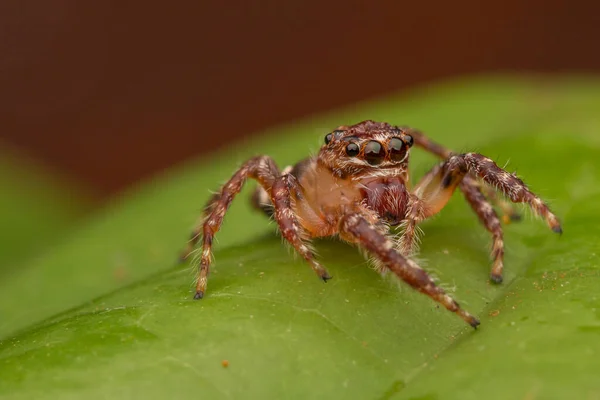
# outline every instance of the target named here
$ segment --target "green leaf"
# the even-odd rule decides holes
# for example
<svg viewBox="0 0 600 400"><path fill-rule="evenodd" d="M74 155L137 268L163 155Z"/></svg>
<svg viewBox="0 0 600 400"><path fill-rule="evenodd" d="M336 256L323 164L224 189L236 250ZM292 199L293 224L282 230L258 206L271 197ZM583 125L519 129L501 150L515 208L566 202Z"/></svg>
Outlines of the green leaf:
<svg viewBox="0 0 600 400"><path fill-rule="evenodd" d="M124 197L76 232L64 244L0 286L0 336L0 394L20 398L127 398L132 397L271 398L448 399L489 398L596 398L599 394L600 310L598 201L600 189L600 81L581 78L554 80L491 77L423 89L409 97L387 98L269 132L263 137L212 158L181 167ZM325 286L304 262L291 256L266 220L249 209L246 189L234 203L215 245L215 261L204 300L191 301L194 271L188 266L174 266L174 259L210 189L216 189L244 159L255 153L271 154L283 166L317 149L327 129L368 118L421 127L434 139L457 150L478 150L523 176L533 190L546 199L563 222L564 235L553 235L542 221L531 218L505 227L506 273L502 286L488 283L490 238L458 193L438 217L423 224L425 232L420 258L464 307L481 318L482 326L475 331L422 295L393 280L379 277L353 247L331 240L317 241L320 258L335 278ZM421 176L436 160L415 150L413 154L413 175Z"/></svg>

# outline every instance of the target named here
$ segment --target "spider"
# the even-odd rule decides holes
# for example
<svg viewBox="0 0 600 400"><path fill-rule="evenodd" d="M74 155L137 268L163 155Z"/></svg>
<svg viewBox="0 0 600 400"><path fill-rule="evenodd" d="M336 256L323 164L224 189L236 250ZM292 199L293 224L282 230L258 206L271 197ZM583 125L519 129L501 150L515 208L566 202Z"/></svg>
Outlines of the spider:
<svg viewBox="0 0 600 400"><path fill-rule="evenodd" d="M504 249L503 234L499 218L491 203L502 208L506 220L519 218L509 203L495 196L497 190L514 203L526 203L555 233L563 233L559 221L542 200L528 189L521 179L499 167L491 160L478 153L456 154L429 139L418 130L368 120L349 126L341 126L327 134L318 154L280 172L274 161L268 156L258 156L245 162L210 200L181 257L187 258L201 238L202 250L194 299L201 299L206 291L213 240L233 199L249 177L260 183L252 198L253 205L275 219L282 235L305 260L325 283L332 277L316 258L309 242L311 238L337 235L343 240L357 245L371 255L378 270L391 272L418 291L427 295L474 327L480 324L478 319L460 307L458 303L433 281L431 277L411 259L417 248L417 224L438 213L446 205L454 191L458 188L491 235L493 241L491 253L492 263L490 278L495 284L502 281ZM412 188L409 179L409 153L413 144L444 159L434 167ZM401 234L397 240L390 230L400 224Z"/></svg>

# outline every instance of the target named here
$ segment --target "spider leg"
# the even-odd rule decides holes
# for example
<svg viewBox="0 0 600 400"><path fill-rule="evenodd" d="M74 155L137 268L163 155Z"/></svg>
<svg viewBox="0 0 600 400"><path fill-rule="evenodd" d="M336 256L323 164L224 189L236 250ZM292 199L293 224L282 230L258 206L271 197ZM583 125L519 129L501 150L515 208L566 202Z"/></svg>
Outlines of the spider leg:
<svg viewBox="0 0 600 400"><path fill-rule="evenodd" d="M279 171L275 163L269 156L258 156L247 161L237 170L229 181L222 186L221 190L210 199L204 210L203 216L192 232L186 249L182 252L181 259L187 258L193 250L198 241L202 238L203 247L196 287L195 299L201 299L205 292L211 259L213 238L220 228L225 214L236 194L240 192L245 182L248 178L256 179L261 186L269 190L279 175Z"/></svg>
<svg viewBox="0 0 600 400"><path fill-rule="evenodd" d="M468 153L452 156L448 161L448 172L442 179L442 186L452 186L455 179L461 180L466 173L471 173L479 177L485 182L500 191L514 203L527 203L535 213L546 221L548 227L556 233L562 233L562 228L556 216L552 213L547 205L536 195L528 189L524 182L515 175L508 172L497 166L494 161L478 153Z"/></svg>
<svg viewBox="0 0 600 400"><path fill-rule="evenodd" d="M435 214L441 210L448 201L454 190L468 173L482 179L486 183L494 187L501 192L514 203L527 203L537 215L545 219L548 226L556 233L563 233L557 218L540 198L530 191L522 180L497 166L492 160L478 153L466 153L452 156L447 160L435 168L422 179L413 191L419 198L428 198L427 217Z"/></svg>
<svg viewBox="0 0 600 400"><path fill-rule="evenodd" d="M471 184L472 178L466 175L460 185L466 199L485 227L492 235L493 244L492 245L491 257L493 261L490 278L494 283L502 283L503 264L504 250L503 233L501 224L497 214L480 189L480 185L475 184Z"/></svg>
<svg viewBox="0 0 600 400"><path fill-rule="evenodd" d="M498 283L502 281L504 246L501 227L497 215L479 188L470 174L480 177L485 182L496 187L506 195L511 201L527 203L536 213L545 219L548 225L553 231L558 233L562 232L559 221L540 198L533 194L520 179L498 167L493 161L479 154L472 153L451 156L448 160L433 168L414 188L413 195L422 201L420 215L420 220L408 219L407 225L414 224L437 213L446 205L455 189L460 185L467 200L479 217L488 231L492 232L493 240L492 254L493 264L490 276L493 281ZM402 238L402 243L409 243L412 239L407 233L412 231L408 228Z"/></svg>
<svg viewBox="0 0 600 400"><path fill-rule="evenodd" d="M263 190L270 194L270 202L274 207L272 213L278 224L284 238L300 253L322 280L326 281L331 278L327 271L316 261L313 253L305 242L306 235L294 215L292 207L292 200L301 196L301 191L295 177L290 174L280 175L277 166L271 158L265 156L261 156L248 160L219 191L211 199L205 208L204 215L197 227L193 231L187 247L180 258L187 258L201 237L203 246L199 274L197 281L195 299L199 299L203 297L206 290L208 276L211 259L213 238L220 228L225 214L236 194L240 192L245 181L249 178L257 180Z"/></svg>
<svg viewBox="0 0 600 400"><path fill-rule="evenodd" d="M374 226L369 220L368 214L355 212L344 215L339 223L340 234L344 239L357 244L364 248L401 279L417 290L443 305L446 309L459 315L462 319L473 327L477 327L480 323L476 318L461 308L457 302L436 285L426 272L413 261L404 257L399 251L395 249L393 241Z"/></svg>
<svg viewBox="0 0 600 400"><path fill-rule="evenodd" d="M269 194L263 187L259 185L254 191L250 199L252 207L259 211L260 211L270 218L273 217L274 207ZM282 170L281 175L287 174L291 172L293 168L292 166L288 166Z"/></svg>
<svg viewBox="0 0 600 400"><path fill-rule="evenodd" d="M308 245L308 235L295 216L292 206L292 201L303 201L301 188L295 176L291 174L286 174L279 177L274 183L271 189L271 200L274 206L274 217L278 224L282 235L294 248L310 265L317 275L325 282L332 278L325 268L320 265L316 260L313 252Z"/></svg>
<svg viewBox="0 0 600 400"><path fill-rule="evenodd" d="M436 178L440 173L443 164L438 164L425 174L417 184L410 196L405 219L402 223L403 230L402 235L399 241L400 247L402 254L407 255L413 254L417 245L417 225L431 215L431 198L437 197L436 194L424 189L430 185L437 189ZM455 190L453 188L449 195Z"/></svg>
<svg viewBox="0 0 600 400"><path fill-rule="evenodd" d="M416 196L410 196L406 216L402 223L403 230L399 242L400 249L403 255L410 256L414 254L416 250L418 240L417 233L417 225L425 219L425 205L423 201Z"/></svg>
<svg viewBox="0 0 600 400"><path fill-rule="evenodd" d="M477 185L488 199L502 210L503 215L502 220L506 225L512 221L518 221L522 218L512 205L498 196L495 189L486 184L482 184L476 180L469 180L467 184L461 184L460 188L467 199L469 201L466 191L473 185ZM419 131L408 127L402 127L406 129L413 138L416 145L421 148L443 159L449 159L454 153L447 148L429 139L426 135Z"/></svg>
<svg viewBox="0 0 600 400"><path fill-rule="evenodd" d="M489 185L481 184L475 180L473 180L473 185L478 186L483 195L502 210L502 221L506 224L513 222L519 221L523 218L521 216L510 203L498 196L495 190L491 187ZM467 196L465 190L462 191ZM461 189L464 187L461 183Z"/></svg>

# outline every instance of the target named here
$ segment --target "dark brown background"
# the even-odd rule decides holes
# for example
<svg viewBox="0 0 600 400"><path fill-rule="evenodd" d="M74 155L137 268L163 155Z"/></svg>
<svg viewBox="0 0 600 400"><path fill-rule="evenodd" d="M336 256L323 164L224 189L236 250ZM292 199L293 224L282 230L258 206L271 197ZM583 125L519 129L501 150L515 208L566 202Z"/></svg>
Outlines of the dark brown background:
<svg viewBox="0 0 600 400"><path fill-rule="evenodd" d="M95 188L100 198L127 187L131 183L182 160L209 151L270 125L432 80L478 72L503 70L564 71L600 71L600 2L506 0L499 2L467 1L458 6L457 2L387 1L373 3L338 0L320 1L310 0L130 2L126 1L83 2L78 0L3 0L0 4L0 137L21 147L34 156Z"/></svg>

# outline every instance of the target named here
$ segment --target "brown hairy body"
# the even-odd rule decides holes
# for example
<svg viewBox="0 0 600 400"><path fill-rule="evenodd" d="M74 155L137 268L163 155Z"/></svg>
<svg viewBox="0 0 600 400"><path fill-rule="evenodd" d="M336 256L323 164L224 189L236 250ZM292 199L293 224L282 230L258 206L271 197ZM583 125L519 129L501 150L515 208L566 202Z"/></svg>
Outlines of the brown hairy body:
<svg viewBox="0 0 600 400"><path fill-rule="evenodd" d="M415 289L425 294L459 316L475 328L480 322L466 311L430 278L411 258L416 249L417 224L437 213L445 206L456 189L460 190L493 238L491 280L497 283L502 281L504 249L502 227L491 201L503 210L506 221L519 219L509 204L495 195L497 190L514 203L526 203L554 232L562 233L559 221L544 202L529 190L522 180L500 168L491 160L477 153L454 154L416 130L372 121L365 121L351 126L341 126L325 136L325 143L318 154L280 172L273 160L266 156L258 156L247 161L208 203L201 221L193 232L181 259L187 258L198 242L202 240L202 252L194 299L201 299L205 294L210 263L213 237L219 229L227 209L247 178L254 178L260 185L252 197L254 205L275 219L283 236L306 261L324 282L332 278L317 260L309 244L310 238L338 235L341 239L357 245L370 254L379 270L390 271ZM409 153L413 144L435 154L444 160L430 171L411 189L409 178ZM400 223L403 229L399 240L390 234L390 227Z"/></svg>

